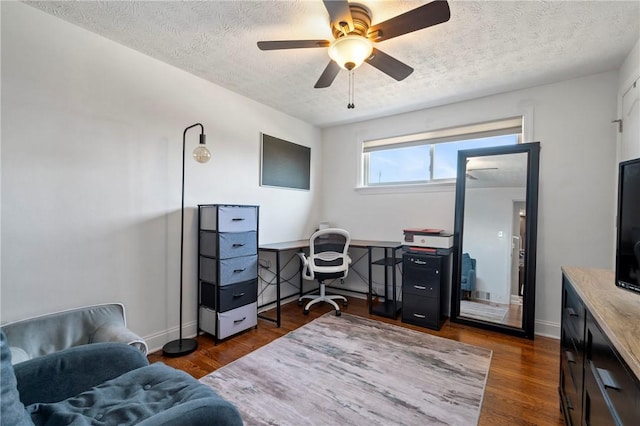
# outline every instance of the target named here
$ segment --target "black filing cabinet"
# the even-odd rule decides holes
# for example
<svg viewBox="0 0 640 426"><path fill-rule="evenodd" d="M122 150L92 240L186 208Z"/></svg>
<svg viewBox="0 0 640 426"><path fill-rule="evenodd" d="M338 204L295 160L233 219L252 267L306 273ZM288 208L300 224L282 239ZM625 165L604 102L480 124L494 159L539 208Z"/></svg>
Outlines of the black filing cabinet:
<svg viewBox="0 0 640 426"><path fill-rule="evenodd" d="M222 339L257 325L258 250L258 206L206 204L198 206L199 239L198 290L198 329L213 335L217 339Z"/></svg>
<svg viewBox="0 0 640 426"><path fill-rule="evenodd" d="M449 293L448 288L451 274L450 255L443 255L407 252L403 256L402 310L402 322L439 330L444 322L447 311Z"/></svg>

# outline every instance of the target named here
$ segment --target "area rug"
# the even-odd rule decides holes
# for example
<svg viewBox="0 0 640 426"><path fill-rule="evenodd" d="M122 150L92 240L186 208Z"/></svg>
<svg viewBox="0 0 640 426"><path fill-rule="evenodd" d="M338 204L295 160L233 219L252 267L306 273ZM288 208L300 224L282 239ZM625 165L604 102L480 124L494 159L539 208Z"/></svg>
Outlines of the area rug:
<svg viewBox="0 0 640 426"><path fill-rule="evenodd" d="M500 306L484 303L480 303L466 300L462 300L460 306L460 315L493 322L502 322L508 311L508 305Z"/></svg>
<svg viewBox="0 0 640 426"><path fill-rule="evenodd" d="M238 407L246 425L472 425L477 424L492 354L489 350L389 324L346 314L339 317L329 313L200 379Z"/></svg>

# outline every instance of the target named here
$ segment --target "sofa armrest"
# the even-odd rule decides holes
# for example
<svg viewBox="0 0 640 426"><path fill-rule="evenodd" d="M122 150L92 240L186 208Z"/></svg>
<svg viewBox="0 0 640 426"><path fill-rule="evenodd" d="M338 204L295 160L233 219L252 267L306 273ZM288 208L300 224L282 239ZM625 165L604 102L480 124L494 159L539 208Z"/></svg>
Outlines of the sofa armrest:
<svg viewBox="0 0 640 426"><path fill-rule="evenodd" d="M141 351L146 356L148 352L148 348L146 342L138 335L121 324L117 323L108 323L102 325L96 329L90 339L90 343L109 342L118 342L125 343L134 347Z"/></svg>
<svg viewBox="0 0 640 426"><path fill-rule="evenodd" d="M76 395L102 383L135 369L148 365L148 360L137 348L121 343L98 343L74 347L13 365L21 401L26 406L36 402L41 403L58 402Z"/></svg>

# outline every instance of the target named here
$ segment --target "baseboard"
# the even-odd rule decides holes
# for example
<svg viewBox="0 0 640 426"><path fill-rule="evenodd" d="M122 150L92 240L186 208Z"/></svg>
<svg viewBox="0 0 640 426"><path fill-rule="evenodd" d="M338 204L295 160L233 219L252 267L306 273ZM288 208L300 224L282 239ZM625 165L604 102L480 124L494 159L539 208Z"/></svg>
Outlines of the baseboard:
<svg viewBox="0 0 640 426"><path fill-rule="evenodd" d="M535 320L535 335L556 339L560 339L561 331L560 323L547 321L543 320Z"/></svg>
<svg viewBox="0 0 640 426"><path fill-rule="evenodd" d="M149 353L152 353L161 350L164 345L168 342L179 339L179 327L176 326L166 331L148 335L143 337L147 344L149 349ZM197 321L193 321L188 323L183 324L183 338L192 338L196 336Z"/></svg>

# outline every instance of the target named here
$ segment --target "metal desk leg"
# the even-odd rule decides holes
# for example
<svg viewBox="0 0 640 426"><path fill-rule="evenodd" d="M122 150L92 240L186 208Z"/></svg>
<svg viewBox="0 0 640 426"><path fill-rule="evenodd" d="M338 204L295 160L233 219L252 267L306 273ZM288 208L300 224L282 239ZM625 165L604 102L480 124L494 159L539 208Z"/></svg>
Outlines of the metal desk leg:
<svg viewBox="0 0 640 426"><path fill-rule="evenodd" d="M280 259L280 251L277 251L276 254L276 322L278 329L281 325L281 282Z"/></svg>
<svg viewBox="0 0 640 426"><path fill-rule="evenodd" d="M372 248L370 245L368 248L368 269L369 293L368 297L369 305L369 314L372 314L373 310L373 298L372 275Z"/></svg>

